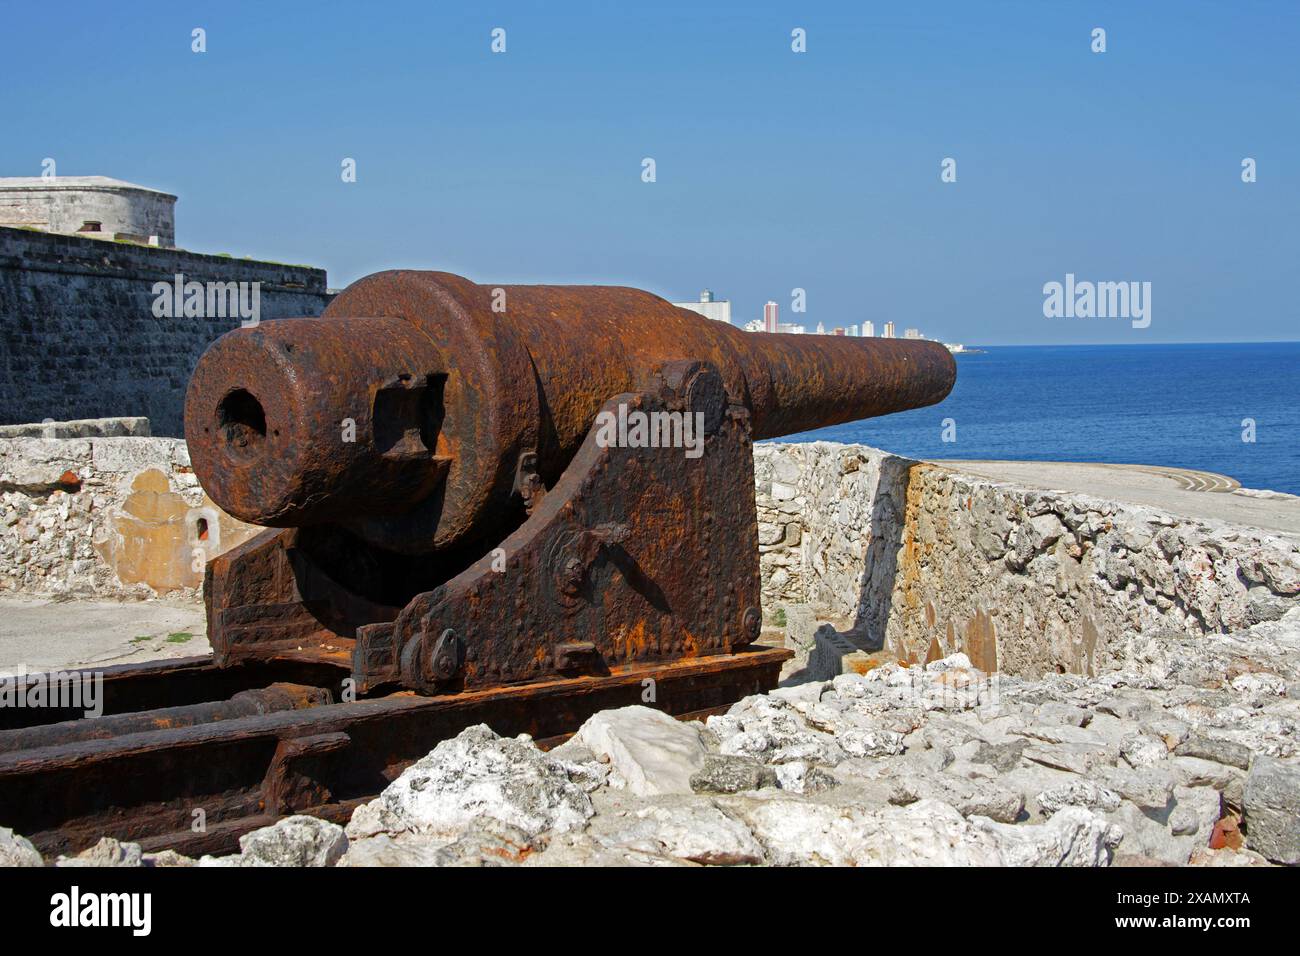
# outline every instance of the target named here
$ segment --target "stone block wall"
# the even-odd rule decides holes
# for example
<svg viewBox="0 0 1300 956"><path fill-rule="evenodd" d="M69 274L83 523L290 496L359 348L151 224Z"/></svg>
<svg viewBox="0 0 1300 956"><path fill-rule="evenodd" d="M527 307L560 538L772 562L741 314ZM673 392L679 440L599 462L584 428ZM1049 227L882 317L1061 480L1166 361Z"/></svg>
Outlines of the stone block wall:
<svg viewBox="0 0 1300 956"><path fill-rule="evenodd" d="M119 416L148 416L156 435L181 436L184 393L198 356L219 335L239 325L240 318L154 317L154 283L173 282L176 274L197 282L258 282L261 319L319 315L330 299L323 270L0 227L0 386L0 424L40 421L45 418L80 419Z"/></svg>
<svg viewBox="0 0 1300 956"><path fill-rule="evenodd" d="M169 247L175 246L175 196L155 190L135 186L102 177L53 177L47 180L39 178L0 179L0 224L28 226L51 232L67 234L77 233L89 221L100 223L102 230L91 237L111 239L118 235L136 237L143 243L156 236L160 246Z"/></svg>
<svg viewBox="0 0 1300 956"><path fill-rule="evenodd" d="M901 657L924 661L962 650L979 668L1035 677L1051 671L1096 674L1113 669L1129 635L1173 629L1194 635L1229 632L1281 614L1300 599L1300 542L1258 530L1182 518L1147 508L1078 495L1019 488L859 446L816 444L757 444L755 463L764 603L770 609L784 603L810 603L825 619L849 622L864 645L883 644Z"/></svg>
<svg viewBox="0 0 1300 956"><path fill-rule="evenodd" d="M202 582L202 563L261 530L226 515L206 497L191 470L186 444L179 439L136 437L44 438L0 438L0 591L20 591L27 594L76 597L147 597L176 593L195 595Z"/></svg>

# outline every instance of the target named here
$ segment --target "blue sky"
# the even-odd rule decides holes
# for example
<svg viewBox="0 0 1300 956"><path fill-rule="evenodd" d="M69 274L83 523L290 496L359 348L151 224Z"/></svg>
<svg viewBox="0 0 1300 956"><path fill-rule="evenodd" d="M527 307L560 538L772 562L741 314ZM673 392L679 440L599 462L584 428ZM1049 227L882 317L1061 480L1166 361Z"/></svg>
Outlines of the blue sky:
<svg viewBox="0 0 1300 956"><path fill-rule="evenodd" d="M46 156L66 175L105 174L178 193L177 242L185 248L325 266L335 288L385 267L446 269L485 282L627 283L679 300L707 287L732 301L737 323L757 317L769 297L788 315L792 288L807 290L807 325L890 321L964 343L1152 342L1298 339L1296 283L1300 203L1300 2L690 3L280 3L223 3L9 4L0 52L8 98L0 141L0 175L37 175ZM1045 319L1042 286L1070 272L1084 280L1152 282L1152 325L1138 330L1122 319ZM190 52L192 28L206 28L208 53ZM1241 183L1242 158L1258 161L1258 183ZM943 158L957 159L957 183L939 181ZM1090 51L1092 28L1107 29L1107 53ZM340 181L342 158L357 159L357 183ZM506 29L507 53L490 52L492 28ZM790 51L792 28L807 30L807 53ZM642 158L655 158L657 182L641 182Z"/></svg>

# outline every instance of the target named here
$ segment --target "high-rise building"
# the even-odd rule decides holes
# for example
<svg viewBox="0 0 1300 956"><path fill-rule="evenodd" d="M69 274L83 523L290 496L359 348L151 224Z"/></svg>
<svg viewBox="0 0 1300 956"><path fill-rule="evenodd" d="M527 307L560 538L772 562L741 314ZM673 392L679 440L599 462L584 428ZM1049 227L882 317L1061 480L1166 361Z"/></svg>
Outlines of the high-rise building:
<svg viewBox="0 0 1300 956"><path fill-rule="evenodd" d="M883 338L895 338L895 325L893 321L889 321L884 324L882 335Z"/></svg>
<svg viewBox="0 0 1300 956"><path fill-rule="evenodd" d="M922 338L922 336L919 330L915 328L907 328L904 333L904 339L918 340Z"/></svg>
<svg viewBox="0 0 1300 956"><path fill-rule="evenodd" d="M842 327L838 327L834 329L832 334L836 336L846 336L846 330Z"/></svg>
<svg viewBox="0 0 1300 956"><path fill-rule="evenodd" d="M874 337L875 335L874 321L865 321L863 324L862 337Z"/></svg>
<svg viewBox="0 0 1300 956"><path fill-rule="evenodd" d="M706 289L700 295L699 302L673 303L675 306L693 311L710 319L731 323L731 305L729 300L715 300L712 292Z"/></svg>
<svg viewBox="0 0 1300 956"><path fill-rule="evenodd" d="M777 332L779 323L778 318L778 304L774 301L768 301L764 307L764 323L765 331L770 332Z"/></svg>
<svg viewBox="0 0 1300 956"><path fill-rule="evenodd" d="M826 334L825 328L823 323L819 321L818 326L817 324L816 334L822 335Z"/></svg>

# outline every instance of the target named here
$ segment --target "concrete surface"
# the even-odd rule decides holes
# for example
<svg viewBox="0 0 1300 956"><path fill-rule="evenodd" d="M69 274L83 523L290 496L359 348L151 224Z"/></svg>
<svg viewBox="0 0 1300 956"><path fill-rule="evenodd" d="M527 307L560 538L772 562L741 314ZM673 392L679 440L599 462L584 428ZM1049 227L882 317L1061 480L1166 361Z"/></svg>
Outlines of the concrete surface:
<svg viewBox="0 0 1300 956"><path fill-rule="evenodd" d="M1198 520L1215 520L1300 538L1300 497L1242 489L1234 479L1209 472L1157 466L1063 462L939 460L934 464L1001 482L1048 490L1081 494L1155 508Z"/></svg>
<svg viewBox="0 0 1300 956"><path fill-rule="evenodd" d="M197 603L167 600L121 602L101 601L58 601L6 594L0 595L0 672L33 672L81 666L108 665L158 659L185 657L209 653L203 607Z"/></svg>

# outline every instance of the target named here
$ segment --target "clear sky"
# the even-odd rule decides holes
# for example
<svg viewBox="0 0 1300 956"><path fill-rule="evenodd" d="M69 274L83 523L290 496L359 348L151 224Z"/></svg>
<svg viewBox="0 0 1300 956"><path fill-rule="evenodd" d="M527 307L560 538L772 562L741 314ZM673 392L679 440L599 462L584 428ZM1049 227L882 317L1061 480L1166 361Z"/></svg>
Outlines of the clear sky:
<svg viewBox="0 0 1300 956"><path fill-rule="evenodd" d="M223 2L7 3L0 38L0 66L7 94L0 140L0 175L38 175L47 156L63 175L108 175L177 193L177 243L185 248L325 266L334 288L386 267L445 269L484 282L623 283L690 300L706 287L732 301L734 322L757 318L769 298L790 318L792 289L806 289L808 326L890 321L968 344L1299 339L1300 5L1296 0L886 3L528 2ZM1151 326L1136 330L1127 319L1044 318L1044 282L1079 280L1152 282ZM191 52L193 28L207 30L207 53ZM940 163L955 158L957 182L940 182ZM506 29L506 53L491 52L491 30ZM1258 182L1242 183L1243 158L1256 160ZM1093 28L1106 29L1106 53L1091 52ZM357 182L342 182L341 161L356 159ZM806 29L806 53L792 52L792 29ZM656 182L642 182L643 158L655 159Z"/></svg>

